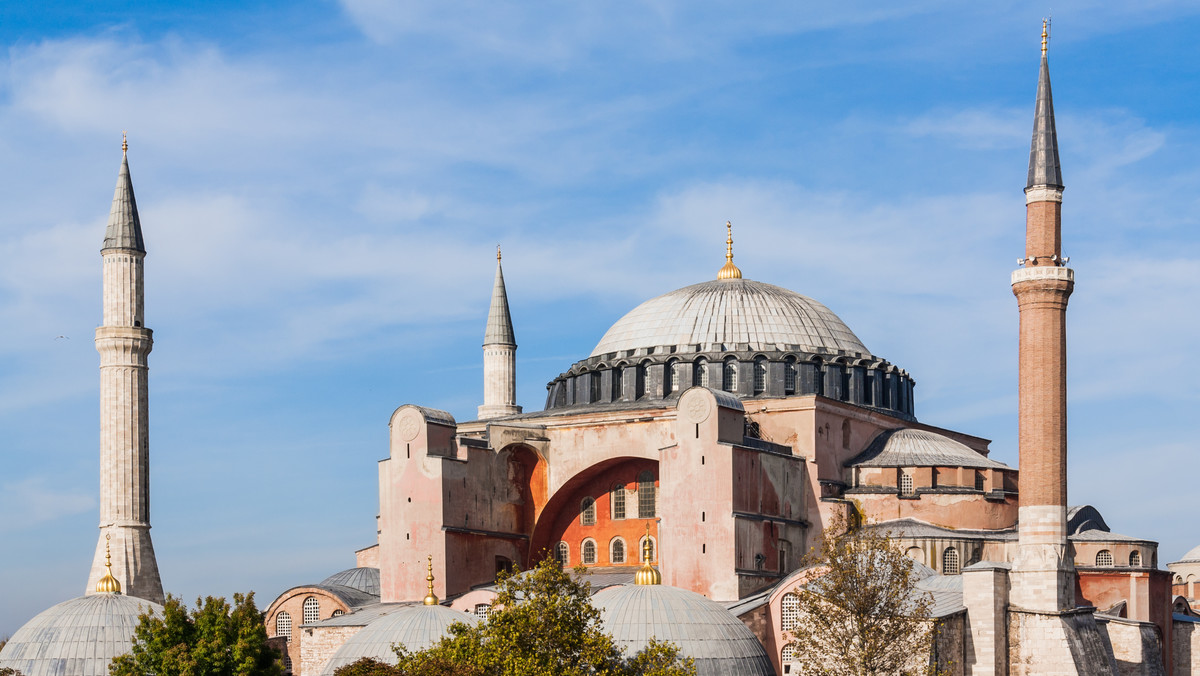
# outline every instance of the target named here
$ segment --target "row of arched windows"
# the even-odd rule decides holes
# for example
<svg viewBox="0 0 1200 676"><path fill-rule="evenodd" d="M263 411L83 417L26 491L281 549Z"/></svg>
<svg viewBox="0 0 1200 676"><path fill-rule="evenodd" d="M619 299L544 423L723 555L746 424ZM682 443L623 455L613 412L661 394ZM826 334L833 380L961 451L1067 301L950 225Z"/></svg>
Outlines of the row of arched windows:
<svg viewBox="0 0 1200 676"><path fill-rule="evenodd" d="M320 621L320 603L316 597L310 596L303 601L303 624L311 624ZM279 637L290 638L292 631L293 622L290 613L282 609L276 616L275 623L275 635ZM332 612L331 617L338 617L345 613L340 609L336 609Z"/></svg>
<svg viewBox="0 0 1200 676"><path fill-rule="evenodd" d="M649 470L638 473L636 491L629 491L624 483L615 484L610 491L610 520L620 520L628 518L629 498L636 497L637 519L648 519L656 517L656 489L654 473ZM595 497L587 496L582 499L580 505L580 523L583 527L596 525L597 514Z"/></svg>
<svg viewBox="0 0 1200 676"><path fill-rule="evenodd" d="M640 552L649 541L649 552L651 561L655 560L655 539L643 537L638 544L638 551L629 552L624 538L619 536L611 539L609 543L609 553L608 562L614 564L622 564L640 561ZM597 556L597 545L594 539L585 537L580 546L580 562L586 565L593 565L598 563ZM565 541L559 541L555 547L554 552L554 558L561 565L565 567L572 565L570 547Z"/></svg>

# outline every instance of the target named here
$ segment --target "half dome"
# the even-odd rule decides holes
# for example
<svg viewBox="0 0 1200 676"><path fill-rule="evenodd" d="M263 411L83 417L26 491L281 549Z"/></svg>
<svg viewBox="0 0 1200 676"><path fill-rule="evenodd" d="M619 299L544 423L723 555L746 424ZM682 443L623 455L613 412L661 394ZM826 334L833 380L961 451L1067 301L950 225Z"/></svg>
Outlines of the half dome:
<svg viewBox="0 0 1200 676"><path fill-rule="evenodd" d="M472 624L480 621L476 616L439 605L419 605L405 607L378 618L349 638L326 663L321 672L323 676L332 676L335 670L364 658L374 659L389 664L395 664L396 660L392 647L394 643L414 652L429 648L448 635L450 626L457 622Z"/></svg>
<svg viewBox="0 0 1200 676"><path fill-rule="evenodd" d="M963 444L943 435L925 430L910 428L900 428L881 432L863 452L845 463L846 467L960 467L978 469L993 469L1012 470L1009 466L991 459Z"/></svg>
<svg viewBox="0 0 1200 676"><path fill-rule="evenodd" d="M320 582L317 586L337 586L348 587L376 597L380 596L380 573L378 568L368 567L357 567L341 571L330 576Z"/></svg>
<svg viewBox="0 0 1200 676"><path fill-rule="evenodd" d="M119 594L106 593L83 596L60 603L37 615L18 630L0 652L0 667L12 668L27 676L108 676L111 659L130 652L139 616L148 610L161 616L162 607L149 601Z"/></svg>
<svg viewBox="0 0 1200 676"><path fill-rule="evenodd" d="M729 279L704 282L679 289L646 301L628 313L609 328L590 356L662 346L703 346L699 350L708 350L710 345L749 345L750 350L800 350L816 353L870 355L869 351L841 319L820 302L784 288L747 279ZM697 351L694 347L682 351Z"/></svg>

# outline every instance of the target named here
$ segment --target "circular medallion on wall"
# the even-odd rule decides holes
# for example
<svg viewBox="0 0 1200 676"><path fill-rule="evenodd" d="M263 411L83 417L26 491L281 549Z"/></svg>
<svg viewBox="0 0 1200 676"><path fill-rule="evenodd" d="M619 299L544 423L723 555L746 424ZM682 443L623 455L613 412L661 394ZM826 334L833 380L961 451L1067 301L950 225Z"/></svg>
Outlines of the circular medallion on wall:
<svg viewBox="0 0 1200 676"><path fill-rule="evenodd" d="M401 413L397 423L397 429L400 439L407 442L413 440L417 436L425 417L417 410L413 409L409 409Z"/></svg>
<svg viewBox="0 0 1200 676"><path fill-rule="evenodd" d="M687 421L694 423L704 422L709 416L711 412L711 395L703 389L691 389L683 394L679 403L679 408Z"/></svg>

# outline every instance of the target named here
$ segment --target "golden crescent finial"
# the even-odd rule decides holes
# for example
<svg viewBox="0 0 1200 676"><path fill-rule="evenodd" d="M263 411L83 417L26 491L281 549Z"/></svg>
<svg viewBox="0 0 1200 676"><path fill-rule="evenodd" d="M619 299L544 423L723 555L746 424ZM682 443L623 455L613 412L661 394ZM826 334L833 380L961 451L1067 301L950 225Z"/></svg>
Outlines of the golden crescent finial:
<svg viewBox="0 0 1200 676"><path fill-rule="evenodd" d="M426 578L428 586L428 591L426 596L423 601L424 605L431 606L439 604L439 599L434 593L434 578L432 570L432 557L431 555L427 557L428 561L427 566L428 573Z"/></svg>
<svg viewBox="0 0 1200 676"><path fill-rule="evenodd" d="M122 133L122 147L123 153L127 153L128 148L127 137L127 132L123 130Z"/></svg>
<svg viewBox="0 0 1200 676"><path fill-rule="evenodd" d="M742 274L739 268L733 264L732 237L732 228L731 221L727 221L727 245L726 262L717 275L719 280L738 279L742 279Z"/></svg>
<svg viewBox="0 0 1200 676"><path fill-rule="evenodd" d="M105 550L106 552L106 559L105 563L106 573L98 582L96 588L96 592L101 593L121 593L121 587L119 581L112 575L110 546L111 534L106 534Z"/></svg>
<svg viewBox="0 0 1200 676"><path fill-rule="evenodd" d="M497 250L496 257L499 262L501 259L501 248L499 244L497 244Z"/></svg>
<svg viewBox="0 0 1200 676"><path fill-rule="evenodd" d="M1043 28L1041 36L1041 52L1044 58L1047 53L1047 49L1049 34L1049 18L1043 18Z"/></svg>

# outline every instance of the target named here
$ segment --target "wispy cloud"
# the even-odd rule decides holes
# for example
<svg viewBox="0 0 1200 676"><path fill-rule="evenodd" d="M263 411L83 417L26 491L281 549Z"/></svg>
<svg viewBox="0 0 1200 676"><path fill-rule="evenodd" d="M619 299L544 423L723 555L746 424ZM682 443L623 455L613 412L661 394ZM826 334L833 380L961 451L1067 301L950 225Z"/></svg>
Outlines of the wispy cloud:
<svg viewBox="0 0 1200 676"><path fill-rule="evenodd" d="M75 493L63 490L51 478L43 476L32 476L15 481L0 483L0 513L7 515L0 523L0 532L8 533L37 527L60 518L96 509L96 500L92 495Z"/></svg>

